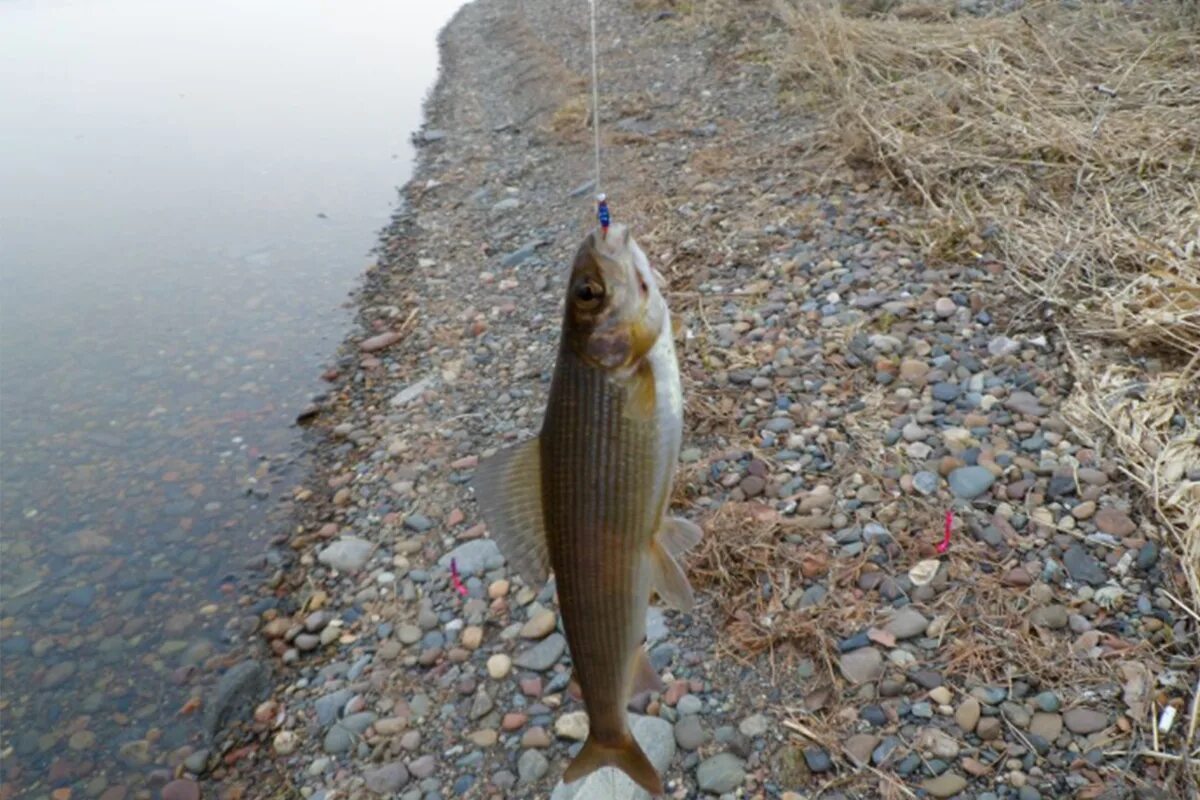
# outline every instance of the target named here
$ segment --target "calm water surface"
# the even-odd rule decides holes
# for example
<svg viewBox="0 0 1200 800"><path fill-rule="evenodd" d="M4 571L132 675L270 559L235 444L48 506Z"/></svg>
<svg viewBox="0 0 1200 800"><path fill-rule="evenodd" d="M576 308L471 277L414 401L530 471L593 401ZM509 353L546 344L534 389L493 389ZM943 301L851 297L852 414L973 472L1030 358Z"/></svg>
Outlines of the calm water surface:
<svg viewBox="0 0 1200 800"><path fill-rule="evenodd" d="M232 620L247 585L243 566L274 532L267 514L305 480L291 419L319 387L316 377L348 324L344 303L411 170L410 134L420 123L421 101L437 74L436 34L458 4L405 0L0 0L0 650L3 684L0 699L0 796L48 797L54 788L71 787L73 797L97 796L117 785L145 792L199 742L200 714L181 713L190 697L203 695L221 669L248 651Z"/></svg>

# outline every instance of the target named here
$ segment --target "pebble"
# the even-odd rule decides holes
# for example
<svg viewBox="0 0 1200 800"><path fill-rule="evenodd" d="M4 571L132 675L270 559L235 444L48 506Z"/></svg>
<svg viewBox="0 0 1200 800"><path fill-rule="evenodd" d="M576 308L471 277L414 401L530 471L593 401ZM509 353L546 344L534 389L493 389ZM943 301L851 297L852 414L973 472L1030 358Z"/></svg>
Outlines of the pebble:
<svg viewBox="0 0 1200 800"><path fill-rule="evenodd" d="M542 639L554 630L557 624L557 617L554 611L543 609L534 614L521 628L520 633L521 637L528 639Z"/></svg>
<svg viewBox="0 0 1200 800"><path fill-rule="evenodd" d="M839 661L839 668L844 677L853 684L862 684L872 682L882 676L883 670L883 656L878 650L872 647L863 647L841 655Z"/></svg>
<svg viewBox="0 0 1200 800"><path fill-rule="evenodd" d="M318 552L318 561L340 572L347 573L355 573L361 570L366 564L374 550L374 544L364 539L353 536L344 536Z"/></svg>
<svg viewBox="0 0 1200 800"><path fill-rule="evenodd" d="M483 574L487 569L494 569L500 566L504 560L495 541L491 539L476 539L464 543L456 547L438 560L438 565L443 568L449 570L452 560L456 564L460 575L464 577Z"/></svg>
<svg viewBox="0 0 1200 800"><path fill-rule="evenodd" d="M955 711L954 718L957 725L961 729L966 733L971 733L975 730L981 716L981 706L978 700L973 697L968 697L959 705Z"/></svg>
<svg viewBox="0 0 1200 800"><path fill-rule="evenodd" d="M950 798L965 789L968 783L964 777L954 772L946 772L936 777L924 780L920 785L930 796L937 798Z"/></svg>
<svg viewBox="0 0 1200 800"><path fill-rule="evenodd" d="M827 751L823 748L815 746L809 746L804 749L804 757L809 770L815 773L825 772L832 768L832 761Z"/></svg>
<svg viewBox="0 0 1200 800"><path fill-rule="evenodd" d="M704 728L700 716L692 715L681 718L674 726L674 733L678 747L689 751L697 749L707 743L711 737Z"/></svg>
<svg viewBox="0 0 1200 800"><path fill-rule="evenodd" d="M923 634L928 626L929 620L918 611L910 606L906 606L898 611L885 625L884 629L895 636L896 640L906 640Z"/></svg>
<svg viewBox="0 0 1200 800"><path fill-rule="evenodd" d="M365 770L363 776L367 790L376 795L392 795L408 783L410 777L407 767L401 762L393 762L379 767Z"/></svg>
<svg viewBox="0 0 1200 800"><path fill-rule="evenodd" d="M1097 559L1088 552L1083 546L1077 544L1069 547L1063 556L1063 563L1068 573L1073 580L1096 586L1104 585L1107 581L1107 574Z"/></svg>
<svg viewBox="0 0 1200 800"><path fill-rule="evenodd" d="M537 749L527 749L522 752L517 763L518 776L520 785L529 785L537 782L546 774L549 768L549 760Z"/></svg>
<svg viewBox="0 0 1200 800"><path fill-rule="evenodd" d="M742 759L731 753L726 752L717 754L706 759L699 764L696 774L699 787L703 791L715 794L722 794L733 791L741 785L745 778L744 763Z"/></svg>
<svg viewBox="0 0 1200 800"><path fill-rule="evenodd" d="M1067 729L1076 734L1089 734L1105 729L1109 725L1106 713L1084 708L1074 708L1063 713L1062 718Z"/></svg>
<svg viewBox="0 0 1200 800"><path fill-rule="evenodd" d="M755 714L742 720L739 726L739 731L744 735L750 738L756 738L762 736L768 731L770 724L768 718L761 714Z"/></svg>
<svg viewBox="0 0 1200 800"><path fill-rule="evenodd" d="M561 715L556 721L554 727L556 735L562 738L578 741L586 740L589 729L589 723L587 713L582 710Z"/></svg>
<svg viewBox="0 0 1200 800"><path fill-rule="evenodd" d="M561 634L553 633L533 646L521 652L512 660L518 668L536 671L547 671L556 664L566 650L566 640Z"/></svg>
<svg viewBox="0 0 1200 800"><path fill-rule="evenodd" d="M1061 732L1064 722L1063 717L1056 713L1038 711L1032 714L1028 724L1028 729L1031 734L1038 736L1050 742L1056 740Z"/></svg>
<svg viewBox="0 0 1200 800"><path fill-rule="evenodd" d="M1030 615L1030 621L1035 625L1052 630L1059 630L1068 626L1068 610L1063 605L1055 604L1036 608Z"/></svg>
<svg viewBox="0 0 1200 800"><path fill-rule="evenodd" d="M487 662L486 666L489 676L496 680L502 679L508 675L511 670L512 664L512 659L506 654L499 653L490 657Z"/></svg>
<svg viewBox="0 0 1200 800"><path fill-rule="evenodd" d="M980 466L966 466L954 470L948 475L947 480L950 488L954 495L960 498L970 500L982 495L991 487L995 480L995 476L987 468Z"/></svg>
<svg viewBox="0 0 1200 800"><path fill-rule="evenodd" d="M1118 537L1126 537L1132 535L1137 529L1136 525L1127 514L1119 509L1109 507L1102 509L1095 514L1093 521L1099 531Z"/></svg>
<svg viewBox="0 0 1200 800"><path fill-rule="evenodd" d="M178 779L168 782L162 789L161 796L162 800L199 800L201 794L199 784L194 781L187 779Z"/></svg>
<svg viewBox="0 0 1200 800"><path fill-rule="evenodd" d="M645 800L649 795L622 773L612 768L604 768L583 779L568 786L559 782L551 796L551 800ZM630 727L634 737L660 775L666 772L675 754L676 746L671 725L663 719L639 715L630 715Z"/></svg>

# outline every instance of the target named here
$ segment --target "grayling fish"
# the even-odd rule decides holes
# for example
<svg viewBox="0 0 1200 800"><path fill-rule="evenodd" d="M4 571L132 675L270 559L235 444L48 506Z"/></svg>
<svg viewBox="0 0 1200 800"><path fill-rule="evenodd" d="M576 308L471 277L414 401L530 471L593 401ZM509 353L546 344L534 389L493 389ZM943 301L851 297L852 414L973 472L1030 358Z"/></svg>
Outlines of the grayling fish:
<svg viewBox="0 0 1200 800"><path fill-rule="evenodd" d="M613 225L606 234L592 232L578 250L569 280L560 346L541 433L537 438L503 450L480 464L475 479L476 493L490 532L513 567L533 585L545 581L553 569L567 639L589 719L589 739L563 776L570 783L606 766L618 767L653 795L663 793L662 780L630 732L626 709L632 693L662 686L644 651L645 617L652 587L671 606L686 610L693 606L692 590L677 560L681 554L701 540L701 530L691 522L666 516L681 442L683 402L669 312L647 258L624 226Z"/></svg>

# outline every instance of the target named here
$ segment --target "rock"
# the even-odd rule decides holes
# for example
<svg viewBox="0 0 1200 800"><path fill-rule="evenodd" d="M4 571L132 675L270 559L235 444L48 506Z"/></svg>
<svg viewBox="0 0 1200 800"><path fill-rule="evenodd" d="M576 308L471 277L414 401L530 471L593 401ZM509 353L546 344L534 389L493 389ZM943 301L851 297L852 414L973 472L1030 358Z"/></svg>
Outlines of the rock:
<svg viewBox="0 0 1200 800"><path fill-rule="evenodd" d="M1059 710L1061 704L1061 700L1055 692L1047 690L1040 693L1034 697L1034 703L1041 711L1048 712L1055 712Z"/></svg>
<svg viewBox="0 0 1200 800"><path fill-rule="evenodd" d="M703 705L702 701L694 695L690 694L686 694L680 697L676 703L676 711L682 716L696 715L702 711Z"/></svg>
<svg viewBox="0 0 1200 800"><path fill-rule="evenodd" d="M556 721L554 726L555 732L559 737L576 741L584 741L587 737L589 729L589 720L585 711L577 711L562 715Z"/></svg>
<svg viewBox="0 0 1200 800"><path fill-rule="evenodd" d="M704 728L700 717L696 715L681 718L674 726L674 733L678 746L683 749L689 751L697 749L705 744L711 738Z"/></svg>
<svg viewBox="0 0 1200 800"><path fill-rule="evenodd" d="M465 577L482 574L487 570L496 568L503 563L503 558L495 541L491 539L475 539L460 545L439 559L438 565L448 570L452 560L456 563L459 574Z"/></svg>
<svg viewBox="0 0 1200 800"><path fill-rule="evenodd" d="M424 755L411 761L408 766L411 777L422 780L431 776L434 772L436 768L436 759L431 755Z"/></svg>
<svg viewBox="0 0 1200 800"><path fill-rule="evenodd" d="M374 550L374 545L369 541L353 536L343 536L338 540L332 543L318 552L318 561L340 572L351 574L359 571L364 567Z"/></svg>
<svg viewBox="0 0 1200 800"><path fill-rule="evenodd" d="M489 676L494 679L498 680L507 676L511 670L512 662L510 657L502 653L498 653L489 658L486 665Z"/></svg>
<svg viewBox="0 0 1200 800"><path fill-rule="evenodd" d="M566 640L560 633L553 633L535 645L518 654L513 662L518 668L536 671L545 671L551 668L561 657L566 649Z"/></svg>
<svg viewBox="0 0 1200 800"><path fill-rule="evenodd" d="M202 748L189 755L184 761L184 767L190 772L197 775L203 775L207 770L207 763L211 753L210 749Z"/></svg>
<svg viewBox="0 0 1200 800"><path fill-rule="evenodd" d="M69 660L56 663L45 671L42 675L40 681L40 687L44 690L52 690L64 684L74 675L77 670L77 666L75 662Z"/></svg>
<svg viewBox="0 0 1200 800"><path fill-rule="evenodd" d="M1002 732L1001 721L996 717L983 717L979 721L976 727L976 734L981 740L988 741L999 738Z"/></svg>
<svg viewBox="0 0 1200 800"><path fill-rule="evenodd" d="M286 756L292 754L299 747L300 741L299 737L294 731L286 730L277 732L272 740L272 747L275 753L281 756Z"/></svg>
<svg viewBox="0 0 1200 800"><path fill-rule="evenodd" d="M970 733L974 732L981 716L981 704L975 697L968 697L961 703L955 711L954 718L958 727L966 733Z"/></svg>
<svg viewBox="0 0 1200 800"><path fill-rule="evenodd" d="M163 786L161 794L162 800L198 800L201 796L199 784L194 781L186 779L178 779L170 782Z"/></svg>
<svg viewBox="0 0 1200 800"><path fill-rule="evenodd" d="M1152 541L1148 541L1139 549L1136 558L1136 567L1143 571L1147 571L1153 568L1156 564L1159 558L1159 546L1157 542Z"/></svg>
<svg viewBox="0 0 1200 800"><path fill-rule="evenodd" d="M742 720L739 725L739 729L742 734L750 738L756 738L765 734L769 728L769 720L763 714L756 714Z"/></svg>
<svg viewBox="0 0 1200 800"><path fill-rule="evenodd" d="M816 746L810 746L803 749L805 761L810 771L816 773L825 772L832 768L832 761L827 751L823 748Z"/></svg>
<svg viewBox="0 0 1200 800"><path fill-rule="evenodd" d="M394 407L402 407L406 405L419 397L429 388L433 385L434 380L431 376L409 385L403 389L397 394L390 399L390 405Z"/></svg>
<svg viewBox="0 0 1200 800"><path fill-rule="evenodd" d="M1063 563L1072 579L1079 582L1087 583L1093 586L1101 586L1107 582L1107 573L1096 558L1089 553L1083 546L1076 544L1068 548L1063 557Z"/></svg>
<svg viewBox="0 0 1200 800"><path fill-rule="evenodd" d="M939 483L938 475L932 472L926 471L919 471L912 476L913 487L921 494L927 496L934 494L937 490Z"/></svg>
<svg viewBox="0 0 1200 800"><path fill-rule="evenodd" d="M962 791L969 784L965 777L953 772L946 772L942 775L924 780L920 786L934 798L950 798Z"/></svg>
<svg viewBox="0 0 1200 800"><path fill-rule="evenodd" d="M1056 713L1036 712L1031 717L1028 728L1030 733L1041 737L1049 742L1054 742L1061 732L1064 722L1062 716Z"/></svg>
<svg viewBox="0 0 1200 800"><path fill-rule="evenodd" d="M941 318L948 318L954 315L957 309L957 305L955 304L954 300L948 297L940 297L935 301L934 308L935 314Z"/></svg>
<svg viewBox="0 0 1200 800"><path fill-rule="evenodd" d="M650 795L635 784L630 778L614 768L603 768L584 779L567 786L559 782L551 796L551 800L649 800ZM674 756L676 747L671 725L665 720L659 718L630 714L630 723L632 734L660 775L666 771Z"/></svg>
<svg viewBox="0 0 1200 800"><path fill-rule="evenodd" d="M520 785L526 785L535 783L545 775L550 767L547 758L537 749L527 749L521 753L517 766Z"/></svg>
<svg viewBox="0 0 1200 800"><path fill-rule="evenodd" d="M482 688L475 694L469 714L471 720L477 720L491 712L494 707L494 702L491 696Z"/></svg>
<svg viewBox="0 0 1200 800"><path fill-rule="evenodd" d="M1036 608L1030 616L1030 621L1035 625L1052 630L1064 629L1068 623L1068 610L1064 606L1056 604Z"/></svg>
<svg viewBox="0 0 1200 800"><path fill-rule="evenodd" d="M1090 734L1105 729L1108 725L1108 719L1106 713L1084 708L1073 708L1062 715L1063 723L1072 733L1081 734Z"/></svg>
<svg viewBox="0 0 1200 800"><path fill-rule="evenodd" d="M881 739L873 734L862 733L849 736L842 745L851 760L861 767L870 763L872 754Z"/></svg>
<svg viewBox="0 0 1200 800"><path fill-rule="evenodd" d="M726 752L709 757L700 763L697 769L697 779L700 790L714 794L722 794L733 791L741 786L745 778L744 762L734 754Z"/></svg>
<svg viewBox="0 0 1200 800"><path fill-rule="evenodd" d="M557 622L557 617L554 611L547 609L543 609L532 616L521 628L520 635L527 639L542 639L555 629Z"/></svg>
<svg viewBox="0 0 1200 800"><path fill-rule="evenodd" d="M918 611L910 606L906 606L898 611L885 625L884 629L895 636L896 640L903 640L915 637L923 634L928 626L929 620Z"/></svg>
<svg viewBox="0 0 1200 800"><path fill-rule="evenodd" d="M1021 414L1040 418L1046 414L1046 410L1040 403L1034 394L1024 391L1016 391L1011 394L1004 404L1005 409Z"/></svg>
<svg viewBox="0 0 1200 800"><path fill-rule="evenodd" d="M204 728L206 734L210 739L231 722L250 719L255 707L270 691L268 669L255 660L246 660L229 669L219 680L213 695L206 704Z"/></svg>
<svg viewBox="0 0 1200 800"><path fill-rule="evenodd" d="M393 762L379 767L365 770L362 774L367 790L376 795L392 795L409 782L409 773L403 762Z"/></svg>
<svg viewBox="0 0 1200 800"><path fill-rule="evenodd" d="M839 661L839 668L844 677L853 684L859 684L868 683L879 678L883 672L883 655L873 647L863 647L852 651L842 654Z"/></svg>
<svg viewBox="0 0 1200 800"><path fill-rule="evenodd" d="M388 331L369 338L360 342L359 347L362 352L368 353L380 351L400 341L404 337L398 332L392 331Z"/></svg>
<svg viewBox="0 0 1200 800"><path fill-rule="evenodd" d="M1104 533L1119 537L1129 536L1137 530L1136 525L1126 513L1118 509L1112 508L1103 508L1095 514L1093 520L1098 530Z"/></svg>
<svg viewBox="0 0 1200 800"><path fill-rule="evenodd" d="M957 384L945 382L941 382L933 385L931 389L931 394L935 400L945 403L949 403L957 400L961 393L961 387Z"/></svg>
<svg viewBox="0 0 1200 800"><path fill-rule="evenodd" d="M904 359L901 363L899 369L899 375L901 380L914 384L923 384L930 369L929 365L922 361L914 359Z"/></svg>
<svg viewBox="0 0 1200 800"><path fill-rule="evenodd" d="M956 758L959 754L961 747L956 739L940 729L931 727L926 727L921 730L916 740L916 748L924 752L929 753L936 757L949 760Z"/></svg>
<svg viewBox="0 0 1200 800"><path fill-rule="evenodd" d="M980 466L967 466L953 470L947 478L949 486L954 495L960 498L969 500L977 497L987 492L995 481L995 477L987 468Z"/></svg>

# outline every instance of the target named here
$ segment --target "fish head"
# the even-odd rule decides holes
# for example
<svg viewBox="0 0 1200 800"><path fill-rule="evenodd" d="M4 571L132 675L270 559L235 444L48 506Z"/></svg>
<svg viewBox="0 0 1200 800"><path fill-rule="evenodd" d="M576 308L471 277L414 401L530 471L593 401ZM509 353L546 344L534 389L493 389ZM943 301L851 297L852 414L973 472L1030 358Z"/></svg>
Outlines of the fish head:
<svg viewBox="0 0 1200 800"><path fill-rule="evenodd" d="M656 272L626 226L614 224L604 233L595 229L582 243L575 257L568 285L564 326L565 341L583 361L604 369L617 370L638 364L656 343L669 317L665 300L660 291L661 276Z"/></svg>

